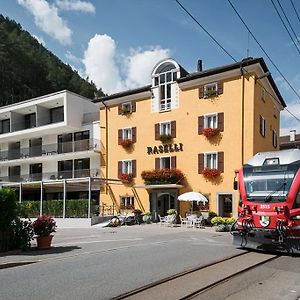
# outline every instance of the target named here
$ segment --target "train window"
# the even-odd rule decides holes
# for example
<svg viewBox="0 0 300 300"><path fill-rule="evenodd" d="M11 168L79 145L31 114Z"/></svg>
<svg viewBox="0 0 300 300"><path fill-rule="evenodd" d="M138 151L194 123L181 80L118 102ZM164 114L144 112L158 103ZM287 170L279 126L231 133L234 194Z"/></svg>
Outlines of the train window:
<svg viewBox="0 0 300 300"><path fill-rule="evenodd" d="M293 207L293 209L298 208L300 208L300 190L299 190L296 197Z"/></svg>

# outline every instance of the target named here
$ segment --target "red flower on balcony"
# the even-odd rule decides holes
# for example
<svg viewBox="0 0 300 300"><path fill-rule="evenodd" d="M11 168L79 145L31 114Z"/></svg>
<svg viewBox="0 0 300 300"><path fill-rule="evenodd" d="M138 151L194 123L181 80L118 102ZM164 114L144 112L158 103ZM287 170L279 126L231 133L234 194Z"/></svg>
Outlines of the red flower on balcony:
<svg viewBox="0 0 300 300"><path fill-rule="evenodd" d="M130 148L132 146L133 142L131 139L123 139L120 143L121 146L125 148Z"/></svg>
<svg viewBox="0 0 300 300"><path fill-rule="evenodd" d="M174 168L170 169L153 170L145 171L141 172L141 176L144 181L146 185L153 184L173 184L178 183L184 178L184 174L179 170Z"/></svg>
<svg viewBox="0 0 300 300"><path fill-rule="evenodd" d="M219 170L214 168L204 168L204 169L201 173L203 176L209 179L215 178L219 176L221 175L219 174L221 174Z"/></svg>
<svg viewBox="0 0 300 300"><path fill-rule="evenodd" d="M207 138L209 139L214 137L215 136L220 133L220 130L217 128L204 128L203 131L203 135Z"/></svg>
<svg viewBox="0 0 300 300"><path fill-rule="evenodd" d="M135 176L131 173L122 173L117 177L124 183L128 183L132 182L132 181L134 177Z"/></svg>

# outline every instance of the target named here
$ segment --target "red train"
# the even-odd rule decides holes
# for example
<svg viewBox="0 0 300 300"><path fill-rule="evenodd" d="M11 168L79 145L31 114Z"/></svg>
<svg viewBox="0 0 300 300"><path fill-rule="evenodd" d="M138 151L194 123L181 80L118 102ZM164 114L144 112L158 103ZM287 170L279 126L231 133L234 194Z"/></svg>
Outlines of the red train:
<svg viewBox="0 0 300 300"><path fill-rule="evenodd" d="M258 153L245 164L242 169L235 172L238 177L238 181L234 180L234 189L240 189L239 214L237 221L234 225L233 234L234 244L241 247L272 251L282 251L290 253L300 253L300 149L292 149L279 151Z"/></svg>

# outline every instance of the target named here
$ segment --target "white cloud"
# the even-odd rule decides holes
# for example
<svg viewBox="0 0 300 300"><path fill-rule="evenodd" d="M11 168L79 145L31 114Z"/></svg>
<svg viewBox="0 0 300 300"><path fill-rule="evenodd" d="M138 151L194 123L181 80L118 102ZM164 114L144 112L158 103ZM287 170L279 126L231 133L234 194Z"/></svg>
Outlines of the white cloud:
<svg viewBox="0 0 300 300"><path fill-rule="evenodd" d="M88 46L84 54L83 62L85 69L85 77L87 77L95 83L98 88L102 88L103 92L110 94L142 86L151 83L151 72L156 63L163 59L168 57L171 52L167 49L162 49L159 47L154 47L144 51L140 48L136 50L131 50L129 56L120 58L116 57L116 42L109 36L96 34L89 42ZM121 70L124 70L124 78L121 77Z"/></svg>
<svg viewBox="0 0 300 300"><path fill-rule="evenodd" d="M131 55L126 59L127 73L128 71L126 82L126 87L131 88L139 87L143 85L151 83L151 73L154 67L157 62L166 58L170 56L170 51L167 49L162 49L159 47L155 47L149 50L143 51L141 49L135 50L131 50Z"/></svg>
<svg viewBox="0 0 300 300"><path fill-rule="evenodd" d="M115 59L116 46L115 42L112 38L107 35L100 35L96 34L89 42L88 46L84 54L83 63L85 66L85 70L86 76L95 83L98 88L102 88L104 92L109 94L117 92L124 90L124 85L121 79L120 75Z"/></svg>
<svg viewBox="0 0 300 300"><path fill-rule="evenodd" d="M300 102L295 102L293 103L288 105L287 108L294 116L293 116L286 110L282 111L281 114L281 124L280 135L285 135L289 134L290 130L292 130L296 129L297 133L300 133L300 122L296 119L297 117L300 121Z"/></svg>
<svg viewBox="0 0 300 300"><path fill-rule="evenodd" d="M64 10L72 10L90 13L95 13L96 10L94 5L90 2L86 1L74 0L56 0L56 4L59 9Z"/></svg>
<svg viewBox="0 0 300 300"><path fill-rule="evenodd" d="M71 43L72 32L61 17L58 14L58 9L54 5L50 5L46 0L17 0L19 4L29 11L34 17L35 24L42 30L49 35L57 40L62 44L66 45Z"/></svg>

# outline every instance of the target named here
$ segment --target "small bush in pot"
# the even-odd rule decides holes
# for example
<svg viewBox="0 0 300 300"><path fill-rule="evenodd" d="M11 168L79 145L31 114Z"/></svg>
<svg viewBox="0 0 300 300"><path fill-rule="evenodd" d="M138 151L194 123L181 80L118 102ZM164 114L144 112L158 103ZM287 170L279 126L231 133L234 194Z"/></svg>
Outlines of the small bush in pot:
<svg viewBox="0 0 300 300"><path fill-rule="evenodd" d="M50 234L54 232L55 232L56 224L55 220L50 216L46 215L42 215L37 218L32 224L34 233L37 237L37 245L39 249L46 249L50 248L53 235Z"/></svg>

